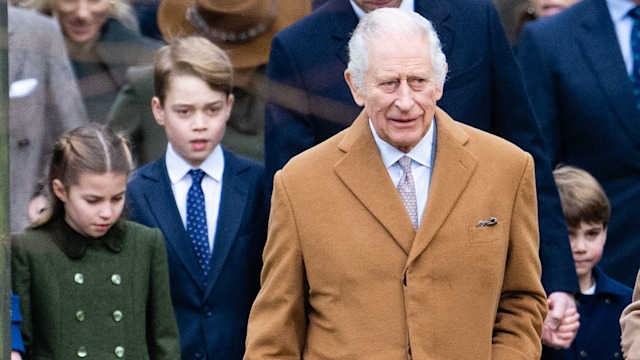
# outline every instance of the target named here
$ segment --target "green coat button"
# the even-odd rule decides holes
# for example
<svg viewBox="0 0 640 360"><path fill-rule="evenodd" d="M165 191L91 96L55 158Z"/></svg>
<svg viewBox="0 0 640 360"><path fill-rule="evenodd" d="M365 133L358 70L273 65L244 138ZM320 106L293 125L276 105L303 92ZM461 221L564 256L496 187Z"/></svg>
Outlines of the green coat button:
<svg viewBox="0 0 640 360"><path fill-rule="evenodd" d="M116 357L120 358L124 357L124 347L122 346L117 346L115 349L114 354L115 352Z"/></svg>
<svg viewBox="0 0 640 360"><path fill-rule="evenodd" d="M121 283L121 276L119 274L115 274L111 276L111 280L114 285L120 285Z"/></svg>
<svg viewBox="0 0 640 360"><path fill-rule="evenodd" d="M85 315L84 311L80 310L76 312L76 319L81 322L85 320Z"/></svg>
<svg viewBox="0 0 640 360"><path fill-rule="evenodd" d="M78 348L77 352L77 356L81 358L85 358L87 355L86 347L82 346Z"/></svg>
<svg viewBox="0 0 640 360"><path fill-rule="evenodd" d="M82 273L76 273L74 276L74 282L81 285L82 284L84 283L84 277Z"/></svg>
<svg viewBox="0 0 640 360"><path fill-rule="evenodd" d="M123 313L119 310L117 310L113 312L113 317L116 322L117 322L121 321L123 317Z"/></svg>

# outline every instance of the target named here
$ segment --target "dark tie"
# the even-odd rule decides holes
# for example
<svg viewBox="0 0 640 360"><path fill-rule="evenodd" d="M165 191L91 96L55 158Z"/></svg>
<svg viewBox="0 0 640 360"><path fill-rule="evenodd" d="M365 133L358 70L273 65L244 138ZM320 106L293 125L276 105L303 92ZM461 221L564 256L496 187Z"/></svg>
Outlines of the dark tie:
<svg viewBox="0 0 640 360"><path fill-rule="evenodd" d="M404 156L397 162L403 170L403 174L398 184L397 188L400 194L403 204L404 204L412 223L414 229L418 229L418 215L415 185L411 170L411 158Z"/></svg>
<svg viewBox="0 0 640 360"><path fill-rule="evenodd" d="M201 185L202 180L205 174L201 169L193 169L189 171L192 178L192 184L188 192L187 199L187 230L199 264L201 268L202 280L205 288L211 260L208 237L207 220L206 215L204 194Z"/></svg>
<svg viewBox="0 0 640 360"><path fill-rule="evenodd" d="M635 96L638 109L640 110L640 6L637 6L629 12L629 16L633 19L633 25L631 33L631 47L633 58L633 68L631 76L631 80L633 87L634 96Z"/></svg>

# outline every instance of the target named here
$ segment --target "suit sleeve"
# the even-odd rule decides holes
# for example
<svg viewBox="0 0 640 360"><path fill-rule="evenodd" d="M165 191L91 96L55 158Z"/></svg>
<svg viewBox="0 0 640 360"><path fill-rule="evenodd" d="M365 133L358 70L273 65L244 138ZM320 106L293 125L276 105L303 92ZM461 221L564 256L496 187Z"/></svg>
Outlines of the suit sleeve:
<svg viewBox="0 0 640 360"><path fill-rule="evenodd" d="M265 167L267 179L267 191L271 192L274 174L286 164L290 158L315 145L316 139L314 127L309 114L309 98L304 89L300 75L301 70L286 46L277 35L273 40L267 71L268 79L268 99L265 109Z"/></svg>
<svg viewBox="0 0 640 360"><path fill-rule="evenodd" d="M147 342L151 359L158 360L171 360L180 359L180 350L179 335L170 295L169 284L168 263L164 239L159 229L153 229L153 236L151 258L150 286L149 295L147 317Z"/></svg>
<svg viewBox="0 0 640 360"><path fill-rule="evenodd" d="M636 360L640 359L640 273L639 271L633 291L632 303L627 306L622 313L620 320L620 324L622 333L621 338L621 346L625 359Z"/></svg>
<svg viewBox="0 0 640 360"><path fill-rule="evenodd" d="M538 248L539 244L534 173L532 158L527 154L527 162L522 175L515 199L509 232L509 245L501 296L499 302L494 327L492 343L492 360L537 359L541 356L541 336L543 322L547 312L546 296L540 282L541 267L538 255Z"/></svg>
<svg viewBox="0 0 640 360"><path fill-rule="evenodd" d="M263 255L264 264L261 276L261 289L251 310L247 332L245 360L292 359L301 360L306 336L306 321L305 308L307 301L307 285L303 258L296 227L296 221L280 171L274 177L274 192L267 241Z"/></svg>
<svg viewBox="0 0 640 360"><path fill-rule="evenodd" d="M141 153L142 143L141 145L142 138L141 133L142 129L141 124L143 120L140 115L140 109L146 109L151 112L150 101L145 108L135 89L131 84L126 84L118 94L107 116L107 123L110 128L117 132L122 132L131 141L135 160L140 163L142 155Z"/></svg>
<svg viewBox="0 0 640 360"><path fill-rule="evenodd" d="M542 264L542 282L548 294L558 291L573 293L580 292L566 231L566 226L557 189L553 177L549 151L543 135L547 129L541 129L539 121L530 104L520 70L510 49L495 9L491 7L490 17L491 27L491 48L494 77L493 88L496 94L493 98L494 119L498 119L492 125L492 132L514 143L532 155L535 161L535 167L540 238L540 257Z"/></svg>

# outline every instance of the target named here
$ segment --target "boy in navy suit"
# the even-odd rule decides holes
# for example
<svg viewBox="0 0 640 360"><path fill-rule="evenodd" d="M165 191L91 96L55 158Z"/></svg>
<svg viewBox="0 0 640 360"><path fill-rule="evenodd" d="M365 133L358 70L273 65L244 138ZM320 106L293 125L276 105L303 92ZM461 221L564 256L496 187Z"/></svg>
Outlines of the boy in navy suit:
<svg viewBox="0 0 640 360"><path fill-rule="evenodd" d="M228 55L203 37L175 38L158 52L154 66L155 96L152 101L152 110L157 123L164 127L169 142L165 156L139 169L128 184L126 198L134 221L162 230L167 243L172 299L180 333L182 359L239 359L243 357L247 322L251 306L259 288L262 250L266 239L267 213L264 185L264 169L255 162L235 155L219 146L234 102L232 92L232 67Z"/></svg>
<svg viewBox="0 0 640 360"><path fill-rule="evenodd" d="M557 350L543 345L542 360L579 359L614 359L623 358L620 343L621 331L618 321L623 310L631 301L632 289L612 279L597 265L601 259L607 236L607 228L610 218L611 207L606 194L596 179L586 171L572 166L566 166L556 169L553 174L559 191L563 211L567 221L570 243L580 287L580 294L577 298L580 326L575 339L569 349Z"/></svg>

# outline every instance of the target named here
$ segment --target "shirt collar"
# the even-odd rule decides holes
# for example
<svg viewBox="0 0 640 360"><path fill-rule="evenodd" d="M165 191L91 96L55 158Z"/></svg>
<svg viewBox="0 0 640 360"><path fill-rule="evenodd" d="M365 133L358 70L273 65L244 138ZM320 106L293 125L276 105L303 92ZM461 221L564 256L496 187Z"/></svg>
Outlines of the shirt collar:
<svg viewBox="0 0 640 360"><path fill-rule="evenodd" d="M165 157L166 164L169 177L172 184L176 183L183 179L193 167L177 154L171 144L169 142ZM224 157L222 148L219 144L198 168L202 170L211 178L218 182L222 181L222 176L224 168Z"/></svg>
<svg viewBox="0 0 640 360"><path fill-rule="evenodd" d="M637 6L633 1L627 0L606 0L609 11L614 24L622 20L628 16L629 11Z"/></svg>
<svg viewBox="0 0 640 360"><path fill-rule="evenodd" d="M402 10L409 12L413 12L414 10L414 1L416 0L403 0L400 5L399 8ZM363 18L366 14L353 0L350 0L351 5L359 20Z"/></svg>
<svg viewBox="0 0 640 360"><path fill-rule="evenodd" d="M405 153L397 149L379 137L372 123L371 119L369 119L369 124L377 146L380 152L383 163L387 169L393 165L401 158L406 155L421 165L432 169L432 156L434 137L436 122L434 118L429 129L425 135L420 141L409 153Z"/></svg>

